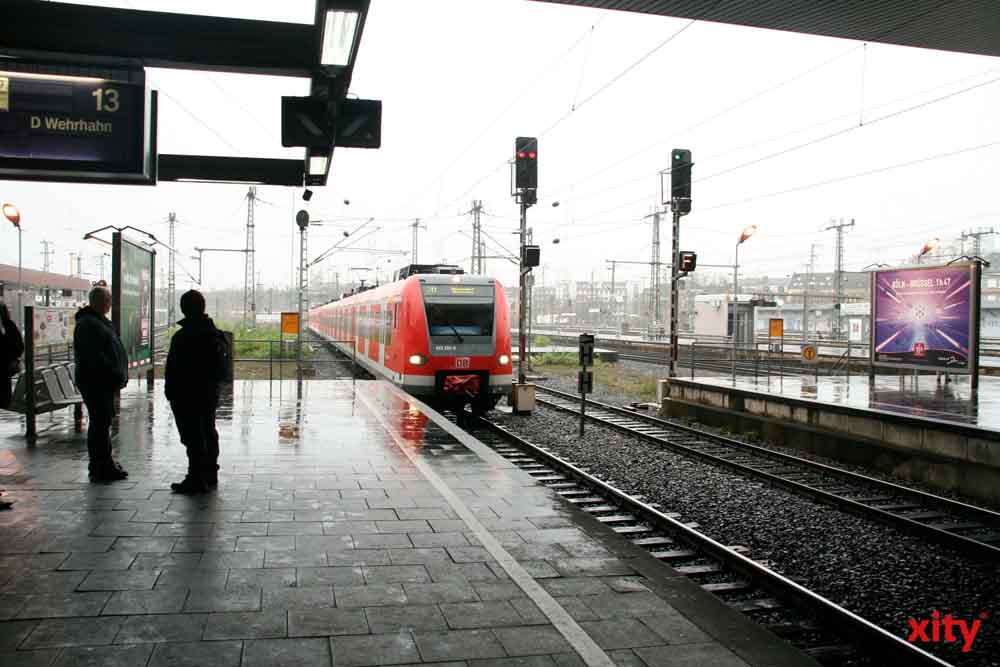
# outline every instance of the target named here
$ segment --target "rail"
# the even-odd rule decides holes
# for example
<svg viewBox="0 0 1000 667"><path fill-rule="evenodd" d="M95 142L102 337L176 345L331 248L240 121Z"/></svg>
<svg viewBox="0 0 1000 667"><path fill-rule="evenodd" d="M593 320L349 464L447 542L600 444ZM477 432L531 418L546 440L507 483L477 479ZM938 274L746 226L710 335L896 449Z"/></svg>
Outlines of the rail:
<svg viewBox="0 0 1000 667"><path fill-rule="evenodd" d="M585 414L587 419L671 449L685 455L719 465L846 511L890 525L991 562L1000 561L1000 513L789 454L780 452L615 406L587 399L592 409ZM578 415L579 396L537 384L537 391L557 397L556 401L537 400L540 404ZM844 482L855 485L840 490Z"/></svg>
<svg viewBox="0 0 1000 667"><path fill-rule="evenodd" d="M683 522L636 497L626 493L588 473L541 446L530 442L495 423L482 419L479 424L541 464L532 465L489 442L485 442L582 510L587 512L606 525L618 524L613 530L637 545L651 550L653 556L662 561L674 563L683 559L695 560L707 558L738 574L752 584L818 620L829 630L889 664L946 666L945 662L739 552L736 548L728 547ZM771 608L765 600L746 600L741 604L722 597L728 592L740 593L748 589L737 581L702 585L704 589L717 595L736 609L750 613ZM719 572L718 567L700 565L674 567L680 574L694 576ZM820 645L813 648L820 652L829 647ZM687 545L690 549L678 549L678 542Z"/></svg>

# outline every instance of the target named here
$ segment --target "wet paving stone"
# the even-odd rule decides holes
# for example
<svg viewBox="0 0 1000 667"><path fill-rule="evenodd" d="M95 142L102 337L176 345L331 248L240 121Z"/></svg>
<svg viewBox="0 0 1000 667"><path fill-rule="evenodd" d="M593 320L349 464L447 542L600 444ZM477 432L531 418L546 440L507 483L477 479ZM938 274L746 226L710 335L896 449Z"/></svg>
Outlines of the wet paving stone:
<svg viewBox="0 0 1000 667"><path fill-rule="evenodd" d="M285 665L410 665L435 663L442 667L545 667L581 664L563 634L502 566L493 545L498 543L532 578L559 604L620 664L655 663L665 642L691 647L686 656L725 659L727 651L649 590L630 565L613 555L557 497L480 445L461 441L420 412L417 425L410 404L376 383L313 383L298 406L288 385L271 397L264 382L235 384L219 412L221 467L218 491L186 498L169 492L187 464L159 384L154 394L128 389L123 396L122 430L115 442L116 454L131 474L127 481L98 487L86 482L86 441L64 428L58 442L43 442L29 455L14 435L20 425L0 413L0 479L9 465L16 473L6 485L17 501L15 513L0 515L0 665L142 665L150 667ZM468 525L434 480L442 480L479 523ZM476 537L481 525L492 533L488 548Z"/></svg>

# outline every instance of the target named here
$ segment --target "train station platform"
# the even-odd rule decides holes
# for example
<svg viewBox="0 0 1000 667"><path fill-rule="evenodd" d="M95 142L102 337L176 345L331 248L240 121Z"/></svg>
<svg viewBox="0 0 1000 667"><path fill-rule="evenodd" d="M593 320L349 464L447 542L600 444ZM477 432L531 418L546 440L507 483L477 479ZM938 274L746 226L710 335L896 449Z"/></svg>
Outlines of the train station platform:
<svg viewBox="0 0 1000 667"><path fill-rule="evenodd" d="M314 381L303 384L300 401L295 383L237 382L218 413L222 455L218 492L192 498L170 494L169 483L182 477L186 462L160 383L151 394L137 387L122 396L123 413L114 448L130 479L108 485L88 484L85 442L62 417L40 419L38 444L27 447L16 415L0 412L0 483L15 507L0 513L0 665L375 665L435 663L445 665L801 665L812 661L561 498L434 411L382 382Z"/></svg>
<svg viewBox="0 0 1000 667"><path fill-rule="evenodd" d="M953 376L951 383L931 375L877 376L873 383L867 375L847 377L822 375L814 376L737 378L735 385L730 377L675 378L667 381L662 408L670 416L695 419L706 424L727 427L731 432L756 434L768 442L786 445L862 465L992 502L1000 502L1000 377L981 377L978 394L973 398L968 376Z"/></svg>

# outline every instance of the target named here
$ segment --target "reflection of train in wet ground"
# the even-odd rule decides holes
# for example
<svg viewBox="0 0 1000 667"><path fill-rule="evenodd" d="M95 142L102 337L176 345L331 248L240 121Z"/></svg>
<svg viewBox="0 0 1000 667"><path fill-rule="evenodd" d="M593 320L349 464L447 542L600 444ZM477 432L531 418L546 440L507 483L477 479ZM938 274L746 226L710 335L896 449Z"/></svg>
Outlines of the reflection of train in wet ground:
<svg viewBox="0 0 1000 667"><path fill-rule="evenodd" d="M415 396L469 403L480 409L490 408L512 389L511 336L507 304L503 288L496 280L483 276L464 275L458 267L435 265L411 265L400 270L396 282L355 293L310 310L308 327L344 352L351 355L356 344L358 363L374 375L389 380Z"/></svg>

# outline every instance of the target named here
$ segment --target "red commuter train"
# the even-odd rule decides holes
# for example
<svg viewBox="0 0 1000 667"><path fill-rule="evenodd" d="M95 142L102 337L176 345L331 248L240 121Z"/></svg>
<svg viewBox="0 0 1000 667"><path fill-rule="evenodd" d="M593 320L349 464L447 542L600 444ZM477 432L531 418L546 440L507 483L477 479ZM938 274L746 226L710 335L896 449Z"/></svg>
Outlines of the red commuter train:
<svg viewBox="0 0 1000 667"><path fill-rule="evenodd" d="M350 356L357 345L357 362L374 375L392 382L415 396L468 403L481 410L492 408L505 395L509 395L512 386L511 335L507 301L502 285L494 279L482 276L438 272L444 270L461 271L453 267L409 267L399 272L400 279L395 282L363 291L312 309L308 312L310 329ZM420 270L436 272L411 273Z"/></svg>

